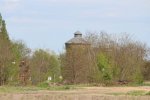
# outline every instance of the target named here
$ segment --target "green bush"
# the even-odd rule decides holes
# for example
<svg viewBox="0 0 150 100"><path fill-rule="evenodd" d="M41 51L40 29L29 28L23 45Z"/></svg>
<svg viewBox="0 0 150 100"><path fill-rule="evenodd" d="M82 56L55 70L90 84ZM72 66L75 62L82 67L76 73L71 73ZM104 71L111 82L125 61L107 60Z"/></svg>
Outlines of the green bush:
<svg viewBox="0 0 150 100"><path fill-rule="evenodd" d="M136 96L140 96L144 95L145 91L131 91L126 94L128 95Z"/></svg>
<svg viewBox="0 0 150 100"><path fill-rule="evenodd" d="M135 73L135 75L134 79L133 79L136 84L141 84L139 85L143 84L144 79L143 81L143 75L140 73Z"/></svg>
<svg viewBox="0 0 150 100"><path fill-rule="evenodd" d="M150 91L145 94L145 95L149 95L150 97Z"/></svg>
<svg viewBox="0 0 150 100"><path fill-rule="evenodd" d="M97 58L97 64L100 74L98 75L100 75L102 79L100 79L104 82L102 83L110 83L112 79L112 71L111 67L109 63L109 61L107 57L107 56L102 53L99 53L98 57Z"/></svg>
<svg viewBox="0 0 150 100"><path fill-rule="evenodd" d="M38 86L38 87L43 88L48 88L49 86L48 82L41 82L43 83L39 83Z"/></svg>

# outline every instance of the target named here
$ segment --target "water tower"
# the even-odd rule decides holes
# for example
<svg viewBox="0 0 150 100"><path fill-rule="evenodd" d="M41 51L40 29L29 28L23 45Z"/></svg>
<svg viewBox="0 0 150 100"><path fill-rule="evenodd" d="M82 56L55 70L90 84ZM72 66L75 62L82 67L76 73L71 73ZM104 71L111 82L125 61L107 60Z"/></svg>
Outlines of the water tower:
<svg viewBox="0 0 150 100"><path fill-rule="evenodd" d="M89 56L90 46L91 46L86 40L82 38L82 33L78 31L74 33L74 38L73 38L67 42L65 43L66 47L66 65L64 69L66 71L64 77L65 80L70 83L88 83L89 67L89 60L90 54Z"/></svg>

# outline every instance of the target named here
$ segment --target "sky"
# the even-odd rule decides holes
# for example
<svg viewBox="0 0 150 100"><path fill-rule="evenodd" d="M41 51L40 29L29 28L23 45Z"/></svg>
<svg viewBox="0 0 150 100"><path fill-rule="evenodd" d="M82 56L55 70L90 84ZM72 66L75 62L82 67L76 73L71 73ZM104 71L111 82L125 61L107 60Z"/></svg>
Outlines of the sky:
<svg viewBox="0 0 150 100"><path fill-rule="evenodd" d="M27 45L29 47L34 50L38 48L48 49L56 52L57 53L61 52L64 48L64 43L73 37L74 32L79 31L84 34L87 32L97 32L104 31L110 33L123 33L125 32L133 35L138 40L147 43L149 47L150 45L150 0L0 0L0 12L5 20L7 25L7 28L10 38L14 40L23 40Z"/></svg>

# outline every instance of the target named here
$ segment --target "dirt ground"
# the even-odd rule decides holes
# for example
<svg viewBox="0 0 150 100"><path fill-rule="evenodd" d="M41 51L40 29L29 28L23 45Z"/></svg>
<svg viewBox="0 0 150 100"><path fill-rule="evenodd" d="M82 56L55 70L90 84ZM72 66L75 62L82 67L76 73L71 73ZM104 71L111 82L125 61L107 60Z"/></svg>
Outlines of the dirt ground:
<svg viewBox="0 0 150 100"><path fill-rule="evenodd" d="M142 91L149 92L150 90L150 86L142 86L140 87L86 87L78 89L73 90L59 91L51 91L45 90L37 91L26 93L19 93L15 94L11 93L4 94L0 94L0 100L150 100L150 96L137 96L123 95L131 91ZM122 94L120 95L113 95L115 94Z"/></svg>

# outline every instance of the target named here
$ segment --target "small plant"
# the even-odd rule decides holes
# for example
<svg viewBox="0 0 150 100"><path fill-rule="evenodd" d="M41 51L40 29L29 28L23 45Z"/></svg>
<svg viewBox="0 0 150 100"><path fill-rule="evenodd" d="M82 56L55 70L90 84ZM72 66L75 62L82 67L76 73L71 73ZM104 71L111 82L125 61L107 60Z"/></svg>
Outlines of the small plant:
<svg viewBox="0 0 150 100"><path fill-rule="evenodd" d="M67 86L65 86L64 89L67 90L71 89L71 87Z"/></svg>
<svg viewBox="0 0 150 100"><path fill-rule="evenodd" d="M48 82L43 82L39 84L38 83L38 87L45 88L49 87L49 86Z"/></svg>
<svg viewBox="0 0 150 100"><path fill-rule="evenodd" d="M150 82L145 82L141 85L144 86L150 86Z"/></svg>
<svg viewBox="0 0 150 100"><path fill-rule="evenodd" d="M145 95L149 95L150 97L150 91L145 94Z"/></svg>
<svg viewBox="0 0 150 100"><path fill-rule="evenodd" d="M145 91L131 91L126 94L128 95L137 96L141 96L145 94Z"/></svg>
<svg viewBox="0 0 150 100"><path fill-rule="evenodd" d="M112 95L117 96L124 95L124 93L107 93L108 95Z"/></svg>
<svg viewBox="0 0 150 100"><path fill-rule="evenodd" d="M101 77L102 75L101 80L102 80L104 84L109 85L112 83L112 71L111 66L110 66L108 57L104 54L103 53L99 53L99 55L97 57L97 64L100 74Z"/></svg>
<svg viewBox="0 0 150 100"><path fill-rule="evenodd" d="M58 90L56 91L63 90L68 90L75 89L75 87L73 86L68 85L65 85L61 86L53 86L46 88L49 90Z"/></svg>

